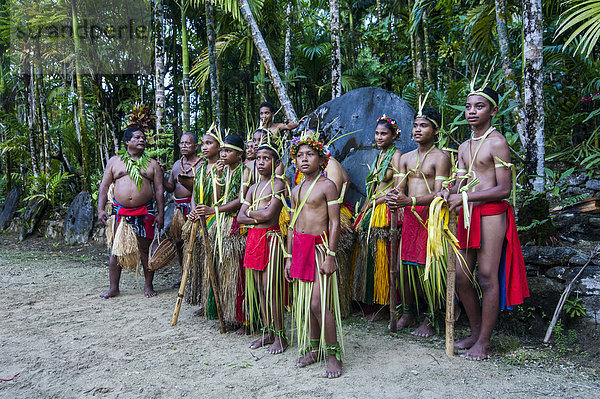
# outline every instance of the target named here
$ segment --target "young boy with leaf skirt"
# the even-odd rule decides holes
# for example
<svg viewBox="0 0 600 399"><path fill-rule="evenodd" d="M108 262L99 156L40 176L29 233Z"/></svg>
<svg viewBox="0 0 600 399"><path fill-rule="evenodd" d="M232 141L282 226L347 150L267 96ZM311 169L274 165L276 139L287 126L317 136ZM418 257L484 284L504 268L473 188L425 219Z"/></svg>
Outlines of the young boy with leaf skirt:
<svg viewBox="0 0 600 399"><path fill-rule="evenodd" d="M297 362L297 367L304 367L316 362L326 354L328 363L322 377L337 378L342 374L341 357L343 346L335 254L340 236L340 221L339 200L335 184L321 173L327 165L327 158L322 143L318 141L318 137L304 135L293 140L291 146L291 157L296 160L296 164L305 177L304 181L293 189L291 199L292 217L287 246L285 274L288 281L294 280L294 294L293 317L297 330L300 356Z"/></svg>
<svg viewBox="0 0 600 399"><path fill-rule="evenodd" d="M430 108L423 109L426 97L414 119L412 133L413 139L418 145L417 149L402 155L400 162L400 173L397 179L397 187L388 194L387 202L391 209L406 208L403 213L403 226L398 266L400 270L400 297L403 313L397 322L397 330L411 326L415 321L415 313L418 309L419 300L423 299L427 304L426 315L422 323L411 335L422 337L430 337L434 332L435 312L441 310L445 299L445 270L425 274L428 239L427 225L429 214L429 205L442 188L442 183L447 180L451 169L451 160L443 151L436 147L435 143L441 124L441 115L437 110Z"/></svg>

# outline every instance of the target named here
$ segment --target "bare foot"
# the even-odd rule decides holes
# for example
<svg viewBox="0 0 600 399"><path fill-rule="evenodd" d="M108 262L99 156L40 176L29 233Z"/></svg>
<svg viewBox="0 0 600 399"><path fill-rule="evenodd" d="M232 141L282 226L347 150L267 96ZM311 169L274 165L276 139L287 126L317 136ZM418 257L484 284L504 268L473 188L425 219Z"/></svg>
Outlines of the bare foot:
<svg viewBox="0 0 600 399"><path fill-rule="evenodd" d="M328 355L327 367L322 375L323 378L337 378L341 376L342 372L342 362L333 355Z"/></svg>
<svg viewBox="0 0 600 399"><path fill-rule="evenodd" d="M201 307L198 309L194 312L193 311L193 316L203 316L204 314L204 309Z"/></svg>
<svg viewBox="0 0 600 399"><path fill-rule="evenodd" d="M267 353L272 354L278 354L282 353L287 349L288 345L287 341L285 338L275 337L273 344L269 346L268 350L267 348Z"/></svg>
<svg viewBox="0 0 600 399"><path fill-rule="evenodd" d="M148 286L145 286L144 289L145 296L146 298L150 298L156 296L157 294L154 290L152 285Z"/></svg>
<svg viewBox="0 0 600 399"><path fill-rule="evenodd" d="M317 349L313 350L312 350L299 358L296 363L296 367L302 368L314 363L318 361L319 359L319 354Z"/></svg>
<svg viewBox="0 0 600 399"><path fill-rule="evenodd" d="M249 334L248 327L244 325L243 324L240 328L235 331L235 334L238 335L247 335Z"/></svg>
<svg viewBox="0 0 600 399"><path fill-rule="evenodd" d="M468 351L460 356L469 360L474 360L478 361L486 359L492 354L489 348L489 345L485 345L481 343L476 342Z"/></svg>
<svg viewBox="0 0 600 399"><path fill-rule="evenodd" d="M411 333L413 336L422 337L429 337L433 335L434 331L431 325L430 319L426 317L421 325Z"/></svg>
<svg viewBox="0 0 600 399"><path fill-rule="evenodd" d="M368 321L375 322L382 320L388 317L388 313L384 312L382 307L380 309L373 313L367 316L366 317Z"/></svg>
<svg viewBox="0 0 600 399"><path fill-rule="evenodd" d="M477 342L478 336L472 335L462 340L455 342L455 347L459 348L460 349L468 349L470 348Z"/></svg>
<svg viewBox="0 0 600 399"><path fill-rule="evenodd" d="M274 339L272 336L268 335L262 335L262 336L255 340L250 343L249 347L252 349L257 349L263 346L268 345L274 343Z"/></svg>
<svg viewBox="0 0 600 399"><path fill-rule="evenodd" d="M410 314L403 314L397 322L397 330L399 330L413 325L415 321L415 319L414 315Z"/></svg>
<svg viewBox="0 0 600 399"><path fill-rule="evenodd" d="M109 289L109 290L98 296L101 298L106 299L117 296L121 293L120 292L118 289L114 290L113 289Z"/></svg>

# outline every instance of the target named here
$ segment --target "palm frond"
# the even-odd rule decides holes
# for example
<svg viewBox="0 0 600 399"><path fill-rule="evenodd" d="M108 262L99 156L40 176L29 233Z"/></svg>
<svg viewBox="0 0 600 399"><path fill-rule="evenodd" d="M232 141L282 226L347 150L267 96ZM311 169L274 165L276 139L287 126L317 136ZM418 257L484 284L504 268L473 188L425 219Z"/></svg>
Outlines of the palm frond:
<svg viewBox="0 0 600 399"><path fill-rule="evenodd" d="M588 57L600 38L600 0L587 0L575 5L564 12L561 16L561 22L555 35L555 39L565 34L572 29L575 29L565 42L565 46L571 43L575 38L580 37L582 40L577 46L575 51Z"/></svg>

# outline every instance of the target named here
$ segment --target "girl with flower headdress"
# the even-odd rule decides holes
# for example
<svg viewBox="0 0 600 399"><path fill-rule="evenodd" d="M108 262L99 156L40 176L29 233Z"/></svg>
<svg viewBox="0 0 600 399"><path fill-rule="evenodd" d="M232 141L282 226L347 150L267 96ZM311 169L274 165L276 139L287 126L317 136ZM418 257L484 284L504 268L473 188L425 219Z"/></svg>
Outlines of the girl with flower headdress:
<svg viewBox="0 0 600 399"><path fill-rule="evenodd" d="M359 241L362 245L358 249L357 260L353 276L353 295L354 299L366 305L363 309L365 315L372 313L371 320L381 317L385 317L387 313L382 311L382 305L389 305L389 280L390 228L391 214L385 202L386 195L393 187L394 177L398 172L402 153L395 147L394 142L398 134L398 128L395 120L384 115L378 119L374 136L376 144L381 150L371 167L366 180L366 199L355 223Z"/></svg>
<svg viewBox="0 0 600 399"><path fill-rule="evenodd" d="M240 226L237 222L237 213L241 206L240 197L240 190L244 169L245 151L243 139L236 135L227 135L222 139L220 154L220 161L224 167L215 166L215 173L219 180L220 199L211 206L200 205L191 213L195 218L201 215L208 216L214 216L214 222L209 229L216 242L215 253L218 284L220 290L221 308L224 321L231 326L242 324L245 320L243 309L244 289L243 268L243 258L245 239L240 233ZM206 262L203 277L203 301L206 305L206 314L208 318L217 318L216 307L213 294L209 281L209 274Z"/></svg>

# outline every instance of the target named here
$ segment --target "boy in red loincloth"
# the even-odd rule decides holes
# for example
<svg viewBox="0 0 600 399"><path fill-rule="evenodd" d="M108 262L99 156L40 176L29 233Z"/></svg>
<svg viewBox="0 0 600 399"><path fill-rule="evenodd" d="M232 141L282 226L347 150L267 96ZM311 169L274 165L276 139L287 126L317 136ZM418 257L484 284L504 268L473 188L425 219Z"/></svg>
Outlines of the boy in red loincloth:
<svg viewBox="0 0 600 399"><path fill-rule="evenodd" d="M401 329L412 325L415 320L414 309L419 297L426 300L428 307L423 323L411 334L422 337L430 337L433 333L433 314L439 307L442 301L437 301L433 290L429 289L423 274L425 269L428 234L426 225L429 214L429 206L436 194L441 190L443 181L447 180L450 173L451 165L450 158L434 144L441 125L441 115L436 109L426 108L419 111L415 117L412 133L414 141L418 144L418 148L401 156L399 173L397 177L397 187L388 195L387 202L390 208L406 208L404 212L399 266L402 274L401 301L403 308L403 313L397 323L397 328Z"/></svg>
<svg viewBox="0 0 600 399"><path fill-rule="evenodd" d="M296 161L296 165L304 175L304 181L293 189L291 198L292 218L289 228L294 232L288 235L285 274L288 281L295 279L294 294L294 319L296 323L298 338L298 345L301 351L306 348L306 352L301 352L297 363L297 367L304 367L317 361L325 351L327 355L327 365L323 376L329 378L340 377L342 370L341 354L343 346L341 331L339 299L337 289L336 261L335 257L340 234L340 207L335 183L321 174L327 163L327 157L322 143L318 141L318 136L304 135L292 141L291 155ZM338 331L341 337L338 343Z"/></svg>
<svg viewBox="0 0 600 399"><path fill-rule="evenodd" d="M504 136L491 125L493 116L498 112L498 94L490 88L471 90L466 100L465 116L473 131L472 138L459 145L459 167L457 175L458 183L450 190L444 190L441 194L447 199L451 209L460 207L457 233L463 256L467 263L466 268L457 264L456 287L458 295L467 313L472 335L456 343L456 347L469 350L461 356L471 360L482 360L490 356L490 341L500 308L508 308L522 303L524 298L529 296L524 262L516 229L512 206L505 200L511 193L510 149ZM474 285L473 272L476 262L478 266L477 280L482 293L481 306Z"/></svg>

